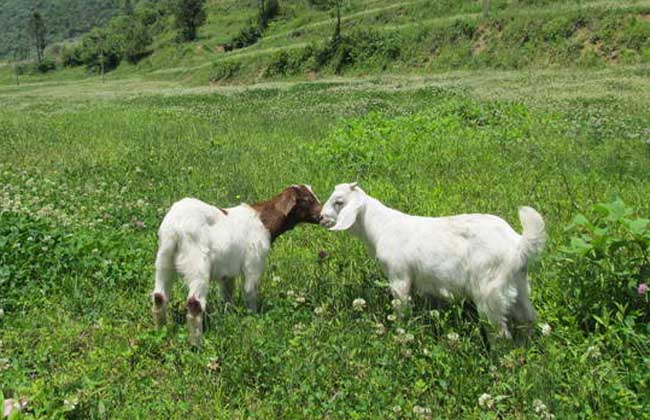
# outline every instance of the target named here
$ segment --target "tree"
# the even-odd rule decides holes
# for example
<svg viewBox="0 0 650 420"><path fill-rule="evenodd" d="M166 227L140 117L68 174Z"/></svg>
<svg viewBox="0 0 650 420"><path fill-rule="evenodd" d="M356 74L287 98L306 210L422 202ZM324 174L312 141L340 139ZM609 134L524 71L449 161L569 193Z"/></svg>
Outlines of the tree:
<svg viewBox="0 0 650 420"><path fill-rule="evenodd" d="M204 8L205 0L175 0L173 7L173 13L175 17L175 26L180 32L179 34L184 41L192 41L196 39L198 26L199 27L206 22L206 14Z"/></svg>
<svg viewBox="0 0 650 420"><path fill-rule="evenodd" d="M122 7L122 14L126 15L127 16L133 16L135 12L133 4L131 0L123 0L121 5Z"/></svg>
<svg viewBox="0 0 650 420"><path fill-rule="evenodd" d="M42 16L38 11L34 11L31 16L28 22L28 33L31 40L36 50L37 58L39 66L42 63L44 50L46 46L46 28L44 20Z"/></svg>

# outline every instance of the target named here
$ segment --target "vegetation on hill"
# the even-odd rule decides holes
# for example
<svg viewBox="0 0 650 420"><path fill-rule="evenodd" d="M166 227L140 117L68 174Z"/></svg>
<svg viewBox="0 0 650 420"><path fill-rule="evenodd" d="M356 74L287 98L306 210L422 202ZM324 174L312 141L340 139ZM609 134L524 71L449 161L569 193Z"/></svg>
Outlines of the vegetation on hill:
<svg viewBox="0 0 650 420"><path fill-rule="evenodd" d="M262 3L222 0L205 3L206 23L198 28L194 42L182 42L167 3L144 3L135 9L135 24L123 25L130 16L119 16L103 27L95 29L77 45L63 48L58 60L62 66L84 65L98 70L98 39L103 40L108 56L106 69L118 69L114 77L127 77L134 73L155 79L184 79L197 83L216 82L220 83L283 78L313 78L319 75L393 72L426 73L450 70L488 68L515 69L564 66L581 67L650 62L650 1L644 0L614 2L590 0L578 2L567 0L496 0L491 2L491 12L488 18L483 17L481 1L411 0L397 3L385 0L317 1L286 2L273 0Z"/></svg>
<svg viewBox="0 0 650 420"><path fill-rule="evenodd" d="M115 0L40 0L36 1L14 0L3 0L0 9L0 58L6 58L11 57L13 52L18 48L24 49L28 48L29 42L27 32L27 26L30 15L37 10L43 17L47 30L46 38L49 43L53 43L76 38L93 28L106 22L119 10L119 2ZM31 56L35 58L35 52L31 51Z"/></svg>

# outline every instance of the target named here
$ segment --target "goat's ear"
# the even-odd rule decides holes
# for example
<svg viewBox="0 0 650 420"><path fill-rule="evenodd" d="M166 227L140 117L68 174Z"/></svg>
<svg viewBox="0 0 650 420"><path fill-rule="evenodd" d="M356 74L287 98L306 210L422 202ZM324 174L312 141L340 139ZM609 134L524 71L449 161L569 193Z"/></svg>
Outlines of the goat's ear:
<svg viewBox="0 0 650 420"><path fill-rule="evenodd" d="M338 215L336 224L329 229L332 231L341 231L349 229L355 222L357 217L358 212L361 206L360 202L357 200L353 200L346 205L340 212Z"/></svg>
<svg viewBox="0 0 650 420"><path fill-rule="evenodd" d="M296 197L297 195L295 190L292 188L283 192L279 200L276 202L275 207L277 210L285 216L287 216L296 205Z"/></svg>

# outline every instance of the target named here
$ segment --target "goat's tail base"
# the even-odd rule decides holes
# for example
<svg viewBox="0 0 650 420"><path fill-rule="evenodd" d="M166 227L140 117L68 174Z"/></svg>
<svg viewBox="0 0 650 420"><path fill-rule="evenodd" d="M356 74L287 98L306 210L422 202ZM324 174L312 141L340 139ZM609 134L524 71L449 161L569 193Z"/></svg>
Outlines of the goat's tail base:
<svg viewBox="0 0 650 420"><path fill-rule="evenodd" d="M546 242L546 234L545 223L542 217L536 210L531 207L524 206L519 208L519 216L523 229L522 237L519 248L519 253L523 264L526 265L537 258L543 250Z"/></svg>

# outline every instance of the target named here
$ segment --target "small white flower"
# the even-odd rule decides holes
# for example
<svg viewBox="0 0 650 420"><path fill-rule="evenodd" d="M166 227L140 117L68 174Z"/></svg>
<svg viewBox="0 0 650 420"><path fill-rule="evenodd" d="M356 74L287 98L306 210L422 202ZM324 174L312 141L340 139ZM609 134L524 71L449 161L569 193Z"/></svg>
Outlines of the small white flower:
<svg viewBox="0 0 650 420"><path fill-rule="evenodd" d="M384 335L386 331L386 330L385 326L381 323L376 323L375 326L375 334L378 335Z"/></svg>
<svg viewBox="0 0 650 420"><path fill-rule="evenodd" d="M360 312L364 311L367 305L366 301L362 298L355 298L352 304L354 310L358 312Z"/></svg>
<svg viewBox="0 0 650 420"><path fill-rule="evenodd" d="M599 348L596 346L590 346L586 351L585 355L589 358L598 359L601 355Z"/></svg>
<svg viewBox="0 0 650 420"><path fill-rule="evenodd" d="M397 405L392 408L393 413L398 414L402 412L402 407Z"/></svg>
<svg viewBox="0 0 650 420"><path fill-rule="evenodd" d="M9 359L5 358L0 358L0 372L4 370L6 370L10 367L10 363Z"/></svg>
<svg viewBox="0 0 650 420"><path fill-rule="evenodd" d="M323 306L319 306L314 309L314 314L318 316L323 315L325 312L325 308Z"/></svg>
<svg viewBox="0 0 650 420"><path fill-rule="evenodd" d="M438 319L440 318L440 314L438 310L431 310L429 313L432 319Z"/></svg>
<svg viewBox="0 0 650 420"><path fill-rule="evenodd" d="M279 283L281 279L280 276L276 275L273 275L272 278L272 282L275 283Z"/></svg>
<svg viewBox="0 0 650 420"><path fill-rule="evenodd" d="M398 328L397 327L396 332L398 335L402 335L405 334L405 330L402 328Z"/></svg>
<svg viewBox="0 0 650 420"><path fill-rule="evenodd" d="M287 296L290 297L295 297L295 292L293 290L289 290L288 292L287 290Z"/></svg>
<svg viewBox="0 0 650 420"><path fill-rule="evenodd" d="M78 398L76 397L74 397L70 399L65 399L63 403L65 408L68 410L72 410L75 409L78 404Z"/></svg>
<svg viewBox="0 0 650 420"><path fill-rule="evenodd" d="M220 364L217 357L211 357L208 362L206 366L210 371L216 371L220 370Z"/></svg>
<svg viewBox="0 0 650 420"><path fill-rule="evenodd" d="M393 299L391 302L391 307L392 305L393 309L398 310L402 307L402 301L398 299Z"/></svg>
<svg viewBox="0 0 650 420"><path fill-rule="evenodd" d="M544 323L539 325L540 328L543 336L548 336L550 335L552 331L552 327L547 323Z"/></svg>
<svg viewBox="0 0 650 420"><path fill-rule="evenodd" d="M297 296L295 299L296 303L301 304L305 303L306 302L306 298L303 296Z"/></svg>
<svg viewBox="0 0 650 420"><path fill-rule="evenodd" d="M451 342L458 342L460 338L459 334L455 332L451 332L447 334L447 339Z"/></svg>
<svg viewBox="0 0 650 420"><path fill-rule="evenodd" d="M419 406L420 405L415 405L413 408L413 413L417 415L421 415L424 414L424 408Z"/></svg>
<svg viewBox="0 0 650 420"><path fill-rule="evenodd" d="M478 399L478 403L480 407L484 407L485 408L490 409L494 408L494 401L491 395L486 393L483 393Z"/></svg>
<svg viewBox="0 0 650 420"><path fill-rule="evenodd" d="M294 333L299 334L303 332L305 328L304 324L302 323L298 323L294 325L293 328Z"/></svg>
<svg viewBox="0 0 650 420"><path fill-rule="evenodd" d="M390 314L387 316L387 320L391 322L397 321L396 320L397 318L395 314Z"/></svg>
<svg viewBox="0 0 650 420"><path fill-rule="evenodd" d="M535 399L532 404L535 412L538 414L539 414L547 410L547 406L539 399Z"/></svg>

